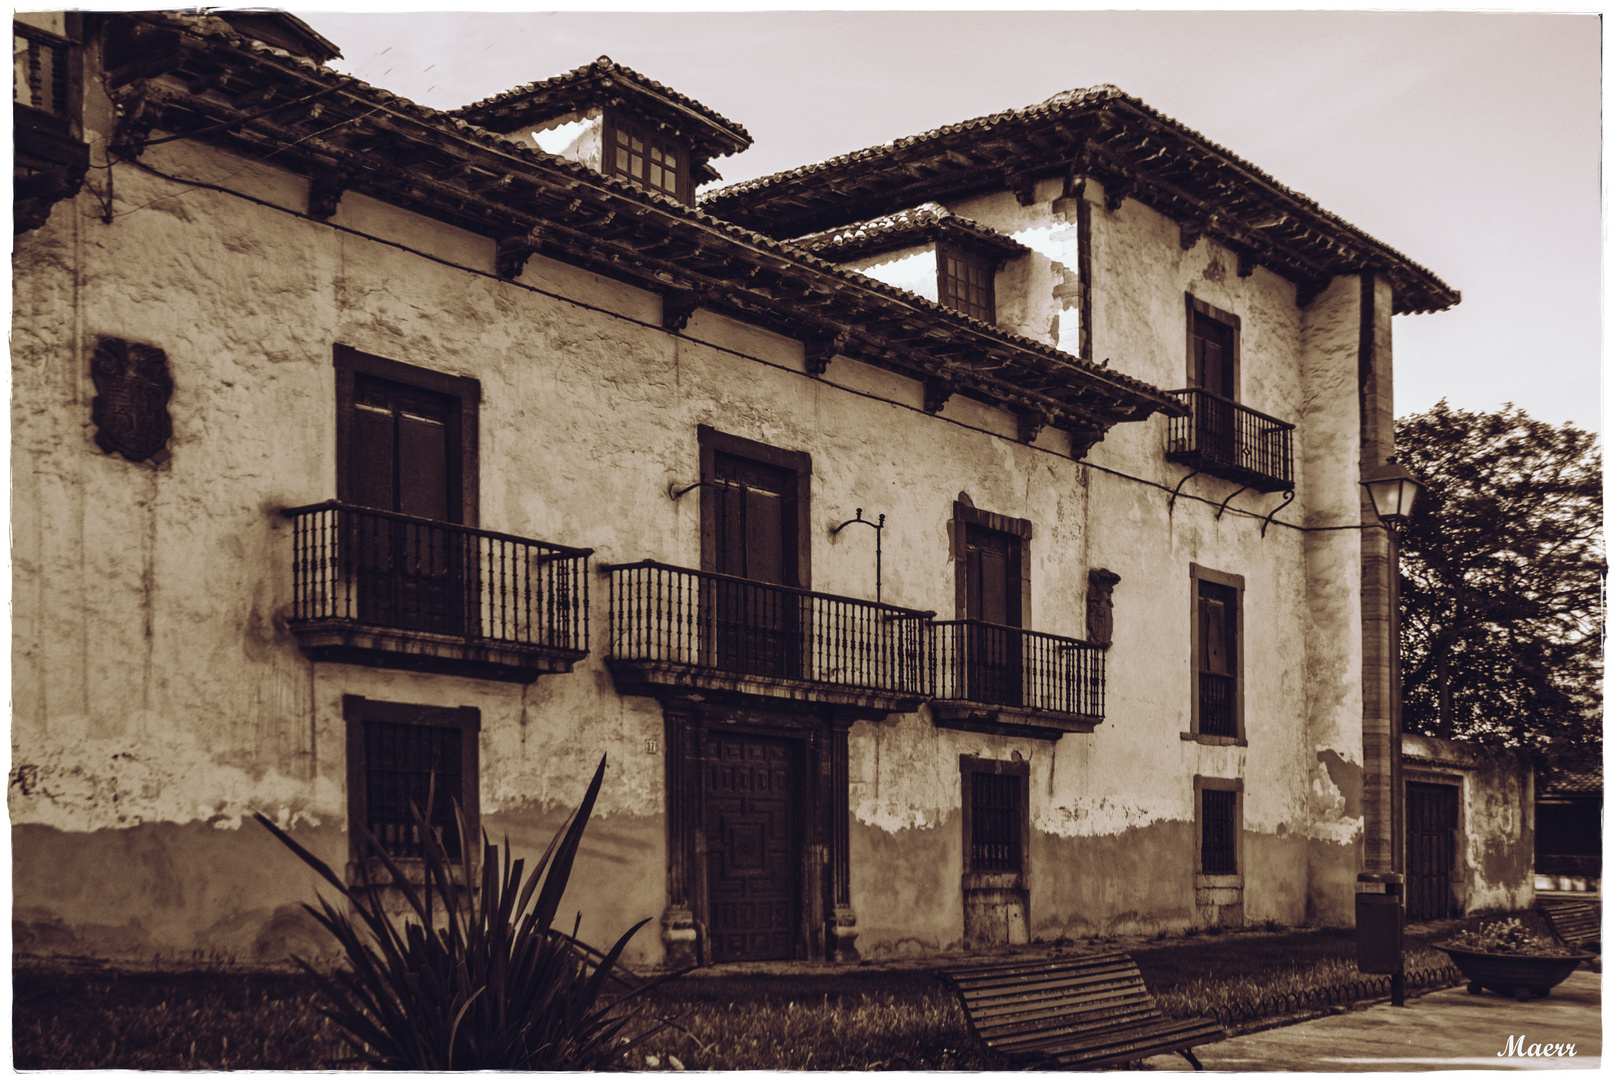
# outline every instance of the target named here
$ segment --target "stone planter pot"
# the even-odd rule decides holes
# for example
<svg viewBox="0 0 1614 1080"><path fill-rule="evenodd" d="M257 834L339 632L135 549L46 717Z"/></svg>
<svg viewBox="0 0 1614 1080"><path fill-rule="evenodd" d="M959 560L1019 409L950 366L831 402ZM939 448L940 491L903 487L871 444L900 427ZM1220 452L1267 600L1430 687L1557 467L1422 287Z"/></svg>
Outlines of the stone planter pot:
<svg viewBox="0 0 1614 1080"><path fill-rule="evenodd" d="M1451 946L1433 945L1436 949L1447 954L1469 982L1468 991L1472 994L1479 994L1485 989L1523 1001L1531 997L1545 997L1557 985L1566 979L1582 961L1595 958L1592 953L1576 953L1569 956L1537 956L1510 954L1483 953Z"/></svg>

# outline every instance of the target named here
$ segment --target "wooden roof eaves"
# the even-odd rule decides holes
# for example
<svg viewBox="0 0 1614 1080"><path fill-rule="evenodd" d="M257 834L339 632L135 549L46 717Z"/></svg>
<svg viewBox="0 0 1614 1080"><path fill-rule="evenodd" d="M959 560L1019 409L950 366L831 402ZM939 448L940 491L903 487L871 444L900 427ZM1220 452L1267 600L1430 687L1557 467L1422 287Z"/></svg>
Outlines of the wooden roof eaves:
<svg viewBox="0 0 1614 1080"><path fill-rule="evenodd" d="M304 131L174 86L147 84L131 93L144 92L153 107L193 113L207 126L223 122L239 123L236 132L208 136L273 144L306 167L348 173L350 187L367 188L492 236L513 232L537 236L540 247L553 241L616 274L649 288L672 286L697 289L714 307L763 315L765 324L845 337L854 355L895 356L903 369L918 377L941 374L1019 407L1039 407L1058 423L1091 424L1096 414L1042 395L1026 395L1010 381L923 355L922 347L896 340L882 341L856 325L866 314L899 310L936 332L938 340L964 345L966 353L997 354L1024 362L1050 348L980 324L910 294L854 274L626 184L458 123L451 131L375 102L363 84L343 78L334 97L350 96L347 110L389 136L412 136L463 160L455 180L445 181L386 161L383 154L363 154ZM1179 409L1174 400L1141 381L1086 370L1081 361L1059 359L1060 375L1114 405L1112 417ZM586 225L607 215L636 223L636 231L691 237L712 271L705 273L625 247L621 237L595 237L567 222ZM742 286L760 273L823 293L825 310L804 316L799 301L781 305ZM494 198L476 192L466 178L470 172L493 179ZM330 87L331 73L301 71L302 79ZM290 119L310 126L324 122L302 107Z"/></svg>
<svg viewBox="0 0 1614 1080"><path fill-rule="evenodd" d="M720 189L702 200L703 208L764 232L828 230L850 218L881 213L896 205L941 197L960 196L1003 185L991 175L1003 162L990 154L1007 145L1023 151L1025 134L1051 131L1103 144L1130 128L1152 146L1144 160L1181 160L1191 169L1212 170L1223 184L1254 197L1264 217L1279 212L1304 223L1324 244L1316 256L1292 250L1272 268L1300 283L1325 275L1375 270L1392 280L1397 313L1440 310L1460 301L1460 295L1432 273L1204 137L1117 91L1073 106L1040 106L954 125L902 141L890 149L872 148L799 170L736 185L730 198ZM816 191L842 175L859 173L884 180L875 184L876 195L859 205L831 208L820 199L791 200L804 211L822 205L826 210L777 223L766 208L785 203L792 190ZM1065 150L1024 162L1026 169L1046 175L1057 173L1077 148L1067 141ZM964 156L972 165L918 177L917 165L937 160L939 154L950 162ZM1172 217L1173 205L1142 200ZM889 160L889 171L882 173L868 163ZM1141 162L1131 161L1127 171L1142 177ZM1227 238L1252 247L1248 235L1241 241L1234 230ZM1161 177L1156 184L1168 188L1178 186ZM970 146L979 147L979 157L969 158ZM1192 197L1191 204L1208 205L1208 200ZM1084 110L1072 116L1068 107Z"/></svg>

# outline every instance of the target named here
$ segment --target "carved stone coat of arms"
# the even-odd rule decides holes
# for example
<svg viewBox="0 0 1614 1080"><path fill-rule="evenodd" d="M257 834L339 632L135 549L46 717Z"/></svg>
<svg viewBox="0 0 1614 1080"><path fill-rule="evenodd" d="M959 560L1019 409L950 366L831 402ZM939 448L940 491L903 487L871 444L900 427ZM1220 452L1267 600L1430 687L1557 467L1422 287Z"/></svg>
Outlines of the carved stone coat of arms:
<svg viewBox="0 0 1614 1080"><path fill-rule="evenodd" d="M165 351L157 347L101 336L91 360L91 374L97 393L92 405L92 420L97 428L95 442L106 453L118 453L133 462L166 460L173 427L168 406L173 387Z"/></svg>

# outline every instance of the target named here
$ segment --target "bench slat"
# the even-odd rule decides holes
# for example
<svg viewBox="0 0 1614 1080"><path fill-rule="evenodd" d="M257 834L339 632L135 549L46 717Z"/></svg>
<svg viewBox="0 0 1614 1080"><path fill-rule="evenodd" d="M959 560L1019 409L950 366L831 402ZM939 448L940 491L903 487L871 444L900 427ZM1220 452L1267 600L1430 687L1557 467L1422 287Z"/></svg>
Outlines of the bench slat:
<svg viewBox="0 0 1614 1080"><path fill-rule="evenodd" d="M1106 1053L1118 1048L1151 1041L1168 1041L1186 1035L1220 1031L1215 1023L1199 1019L1185 1020L1153 1020L1124 1025L1078 1040L1066 1038L1055 1033L1036 1041L1024 1043L1025 1047L1045 1050L1055 1053Z"/></svg>
<svg viewBox="0 0 1614 1080"><path fill-rule="evenodd" d="M1099 985L1036 985L1021 988L1016 994L1002 991L987 995L968 993L962 995L974 1010L987 1011L1045 1000L1101 998L1137 996L1147 996L1147 988L1138 982L1112 982Z"/></svg>
<svg viewBox="0 0 1614 1080"><path fill-rule="evenodd" d="M959 993L972 1033L993 1058L1028 1064L1058 1063L1062 1067L1120 1063L1168 1052L1181 1051L1226 1037L1216 1022L1202 1018L1175 1020L1162 1017L1134 961L1126 953L1113 952L1055 959L1008 961L942 971Z"/></svg>
<svg viewBox="0 0 1614 1080"><path fill-rule="evenodd" d="M988 973L952 976L954 982L962 988L974 991L989 991L994 989L1024 985L1028 981L1065 980L1069 981L1140 978L1135 967L1121 962L1115 962L1102 965L1062 965L1055 967L988 972Z"/></svg>
<svg viewBox="0 0 1614 1080"><path fill-rule="evenodd" d="M1164 1019L1151 1000L1125 1009L1106 1007L1086 1012L1051 1012L1008 1022L977 1025L983 1037L996 1041L1011 1040L1019 1035L1040 1035L1047 1032L1102 1032L1122 1023L1134 1022L1147 1023Z"/></svg>
<svg viewBox="0 0 1614 1080"><path fill-rule="evenodd" d="M1600 906L1578 901L1567 901L1558 903L1538 905L1538 909L1548 924L1554 935L1566 944L1580 946L1595 943L1600 944L1601 934Z"/></svg>

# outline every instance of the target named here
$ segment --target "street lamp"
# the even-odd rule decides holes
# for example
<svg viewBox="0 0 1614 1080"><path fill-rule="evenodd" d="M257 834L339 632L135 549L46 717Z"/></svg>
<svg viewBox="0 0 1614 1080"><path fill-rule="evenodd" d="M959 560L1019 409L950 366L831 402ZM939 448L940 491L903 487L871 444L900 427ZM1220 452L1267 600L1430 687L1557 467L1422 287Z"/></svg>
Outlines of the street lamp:
<svg viewBox="0 0 1614 1080"><path fill-rule="evenodd" d="M1403 466L1392 459L1372 470L1360 483L1368 492L1376 513L1390 535L1393 545L1408 520L1417 497L1423 491L1423 485Z"/></svg>
<svg viewBox="0 0 1614 1080"><path fill-rule="evenodd" d="M1391 678L1389 707L1390 747L1390 873L1361 873L1357 897L1358 959L1360 970L1391 974L1391 1005L1404 1006L1404 967L1402 933L1405 919L1404 832L1404 794L1402 778L1402 693L1399 595L1399 541L1423 485L1403 466L1391 459L1367 472L1361 482L1387 535L1388 597L1388 650Z"/></svg>

